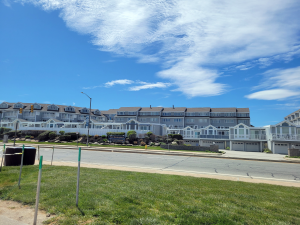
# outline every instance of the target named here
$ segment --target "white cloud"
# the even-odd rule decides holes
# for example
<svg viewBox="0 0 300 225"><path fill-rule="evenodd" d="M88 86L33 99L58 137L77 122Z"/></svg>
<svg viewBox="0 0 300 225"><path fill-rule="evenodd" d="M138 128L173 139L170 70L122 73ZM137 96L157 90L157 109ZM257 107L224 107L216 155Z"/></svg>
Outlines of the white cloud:
<svg viewBox="0 0 300 225"><path fill-rule="evenodd" d="M291 97L300 95L300 92L297 92L284 89L273 89L269 90L259 91L246 96L244 96L250 99L268 100L282 100Z"/></svg>
<svg viewBox="0 0 300 225"><path fill-rule="evenodd" d="M172 84L168 83L164 83L160 82L155 83L139 82L139 83L143 85L134 86L129 88L130 91L137 91L145 89L161 88L165 88L170 86Z"/></svg>
<svg viewBox="0 0 300 225"><path fill-rule="evenodd" d="M105 83L105 87L111 87L117 84L123 85L130 84L134 83L134 81L126 79L122 79L120 80L116 80ZM96 85L95 87L97 87Z"/></svg>
<svg viewBox="0 0 300 225"><path fill-rule="evenodd" d="M73 102L73 106L75 106L75 102Z"/></svg>
<svg viewBox="0 0 300 225"><path fill-rule="evenodd" d="M11 7L11 5L10 0L2 0L2 2L5 6L10 7Z"/></svg>
<svg viewBox="0 0 300 225"><path fill-rule="evenodd" d="M99 86L85 87L82 88L84 89L94 89L99 87L103 87L100 85Z"/></svg>
<svg viewBox="0 0 300 225"><path fill-rule="evenodd" d="M264 78L259 86L254 87L254 90L261 89L269 89L267 90L259 91L249 95L244 96L251 99L274 100L278 100L285 99L289 97L297 97L300 93L300 66L295 68L283 69L275 69L269 70L263 73Z"/></svg>
<svg viewBox="0 0 300 225"><path fill-rule="evenodd" d="M157 75L174 82L177 86L176 90L182 92L189 97L218 95L224 93L226 85L216 82L220 72L206 68L216 66L238 64L254 60L256 65L267 66L274 60L288 60L300 51L295 48L299 39L300 18L298 14L300 5L298 0L259 0L245 1L235 0L227 1L223 0L217 1L194 1L178 0L170 1L152 0L146 1L120 0L84 0L80 1L74 0L18 0L22 2L30 2L47 10L61 10L60 15L71 29L81 33L91 35L93 44L99 46L101 50L138 58L140 62L160 62L165 69ZM239 69L248 69L251 67L243 66Z"/></svg>

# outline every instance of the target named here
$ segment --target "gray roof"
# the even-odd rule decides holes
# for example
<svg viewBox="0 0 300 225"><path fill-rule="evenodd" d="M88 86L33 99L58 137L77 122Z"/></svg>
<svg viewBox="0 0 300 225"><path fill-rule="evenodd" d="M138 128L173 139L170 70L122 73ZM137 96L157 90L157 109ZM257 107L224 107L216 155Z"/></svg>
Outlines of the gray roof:
<svg viewBox="0 0 300 225"><path fill-rule="evenodd" d="M185 112L210 112L210 107L203 107L199 108L187 108L187 111Z"/></svg>
<svg viewBox="0 0 300 225"><path fill-rule="evenodd" d="M249 108L237 108L237 112L239 113L244 112L250 112Z"/></svg>
<svg viewBox="0 0 300 225"><path fill-rule="evenodd" d="M211 112L236 112L236 108L211 108Z"/></svg>
<svg viewBox="0 0 300 225"><path fill-rule="evenodd" d="M187 108L185 107L175 107L173 108L165 108L164 107L163 112L185 112Z"/></svg>
<svg viewBox="0 0 300 225"><path fill-rule="evenodd" d="M59 109L58 111L48 110L47 109L48 106L54 104L45 104L37 103L38 104L41 106L41 109L33 109L36 111L42 111L57 112L61 112L61 113L65 112L64 108L69 106L70 105L59 105L55 104ZM71 106L72 107L76 110L73 112L69 112L69 111L66 113L74 113L81 114L80 110L87 107L79 107ZM25 103L24 103L20 102L24 105L23 110L30 110L30 106L34 104L36 103ZM14 104L17 104L15 103L9 103L5 102L8 104L9 108L13 107ZM93 112L97 110L98 109L92 109L91 111ZM88 108L87 108L88 110L90 109Z"/></svg>
<svg viewBox="0 0 300 225"><path fill-rule="evenodd" d="M100 112L103 114L117 114L118 109L108 109L110 110L102 111Z"/></svg>
<svg viewBox="0 0 300 225"><path fill-rule="evenodd" d="M124 111L129 112L135 112L140 110L142 108L140 107L121 107L116 111L121 112L126 112Z"/></svg>
<svg viewBox="0 0 300 225"><path fill-rule="evenodd" d="M148 107L144 107L139 111L142 112L158 112L162 111L163 107L150 107L152 108Z"/></svg>

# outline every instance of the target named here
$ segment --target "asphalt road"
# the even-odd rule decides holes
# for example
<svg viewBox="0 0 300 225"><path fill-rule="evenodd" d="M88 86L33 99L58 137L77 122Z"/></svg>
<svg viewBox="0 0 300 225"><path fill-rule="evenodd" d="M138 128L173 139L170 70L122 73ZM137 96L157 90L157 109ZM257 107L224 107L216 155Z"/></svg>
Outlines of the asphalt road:
<svg viewBox="0 0 300 225"><path fill-rule="evenodd" d="M237 160L194 157L179 156L157 155L130 153L118 153L112 152L90 151L82 150L81 162L84 163L132 168L151 169L166 171L173 171L191 173L209 174L242 177L250 177L256 179L261 179L289 181L296 181L300 182L300 164L293 164L269 162ZM78 162L78 150L59 149L55 149L53 161L70 162ZM40 148L40 155L43 155L45 161L51 161L52 153L52 149L46 149Z"/></svg>

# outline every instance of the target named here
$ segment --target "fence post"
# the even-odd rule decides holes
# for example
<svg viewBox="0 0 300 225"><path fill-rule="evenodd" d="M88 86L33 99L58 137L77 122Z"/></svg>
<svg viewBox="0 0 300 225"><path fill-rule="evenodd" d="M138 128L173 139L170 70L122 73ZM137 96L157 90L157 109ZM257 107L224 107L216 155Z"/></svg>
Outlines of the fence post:
<svg viewBox="0 0 300 225"><path fill-rule="evenodd" d="M40 153L39 155L40 146L38 144L38 159L40 162L40 155L39 157Z"/></svg>
<svg viewBox="0 0 300 225"><path fill-rule="evenodd" d="M35 209L34 220L33 225L36 225L37 221L38 207L39 202L40 188L41 181L42 171L42 166L43 156L41 156L39 160L39 171L38 178L37 187L36 200Z"/></svg>
<svg viewBox="0 0 300 225"><path fill-rule="evenodd" d="M81 147L79 148L78 161L78 169L77 178L77 182L76 197L76 205L78 208L78 201L79 195L78 197L79 193L79 184L80 172L80 168L81 152Z"/></svg>
<svg viewBox="0 0 300 225"><path fill-rule="evenodd" d="M2 171L2 167L3 159L4 156L6 151L5 150L5 143L3 147L2 158L1 162L0 173Z"/></svg>
<svg viewBox="0 0 300 225"><path fill-rule="evenodd" d="M53 150L52 154L51 165L52 166L53 157L54 153L54 147L53 145Z"/></svg>
<svg viewBox="0 0 300 225"><path fill-rule="evenodd" d="M22 149L21 163L20 168L19 179L18 184L20 190L20 184L22 169L23 164L24 152L24 143Z"/></svg>

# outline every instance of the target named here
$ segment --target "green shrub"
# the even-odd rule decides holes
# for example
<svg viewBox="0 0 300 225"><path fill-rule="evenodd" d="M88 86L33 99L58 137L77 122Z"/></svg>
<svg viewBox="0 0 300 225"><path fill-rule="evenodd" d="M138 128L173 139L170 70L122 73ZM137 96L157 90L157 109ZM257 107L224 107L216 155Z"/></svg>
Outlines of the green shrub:
<svg viewBox="0 0 300 225"><path fill-rule="evenodd" d="M168 136L174 139L181 140L183 140L183 138L181 134L168 134Z"/></svg>
<svg viewBox="0 0 300 225"><path fill-rule="evenodd" d="M12 130L13 129L2 127L0 129L0 134L3 134L8 132Z"/></svg>
<svg viewBox="0 0 300 225"><path fill-rule="evenodd" d="M108 137L105 135L100 136L104 139Z"/></svg>
<svg viewBox="0 0 300 225"><path fill-rule="evenodd" d="M50 132L49 135L49 139L53 140L54 139L56 138L57 134L54 132Z"/></svg>
<svg viewBox="0 0 300 225"><path fill-rule="evenodd" d="M125 135L125 132L107 132L107 136L112 135Z"/></svg>
<svg viewBox="0 0 300 225"><path fill-rule="evenodd" d="M107 139L103 139L103 142L107 142L108 140Z"/></svg>
<svg viewBox="0 0 300 225"><path fill-rule="evenodd" d="M70 141L71 139L71 135L60 135L59 138L60 141Z"/></svg>
<svg viewBox="0 0 300 225"><path fill-rule="evenodd" d="M145 134L149 137L153 134L153 133L150 131Z"/></svg>
<svg viewBox="0 0 300 225"><path fill-rule="evenodd" d="M230 147L226 147L226 150L230 150Z"/></svg>
<svg viewBox="0 0 300 225"><path fill-rule="evenodd" d="M263 152L268 153L272 153L272 151L270 149L266 148L265 148Z"/></svg>
<svg viewBox="0 0 300 225"><path fill-rule="evenodd" d="M86 134L82 134L81 137L86 138L88 136Z"/></svg>
<svg viewBox="0 0 300 225"><path fill-rule="evenodd" d="M71 135L71 140L77 140L77 136L76 132L67 132L69 133L65 133L65 135ZM79 135L78 134L78 136L79 136Z"/></svg>
<svg viewBox="0 0 300 225"><path fill-rule="evenodd" d="M46 131L38 135L37 139L40 141L47 141L49 138L49 133L53 132L51 131Z"/></svg>
<svg viewBox="0 0 300 225"><path fill-rule="evenodd" d="M59 132L60 135L64 135L65 133L66 132L62 130L60 131Z"/></svg>
<svg viewBox="0 0 300 225"><path fill-rule="evenodd" d="M138 134L135 132L137 131L131 130L127 132L127 137L128 137L132 134L136 134L134 135Z"/></svg>
<svg viewBox="0 0 300 225"><path fill-rule="evenodd" d="M26 139L30 139L31 136L30 135L26 135L25 138Z"/></svg>

